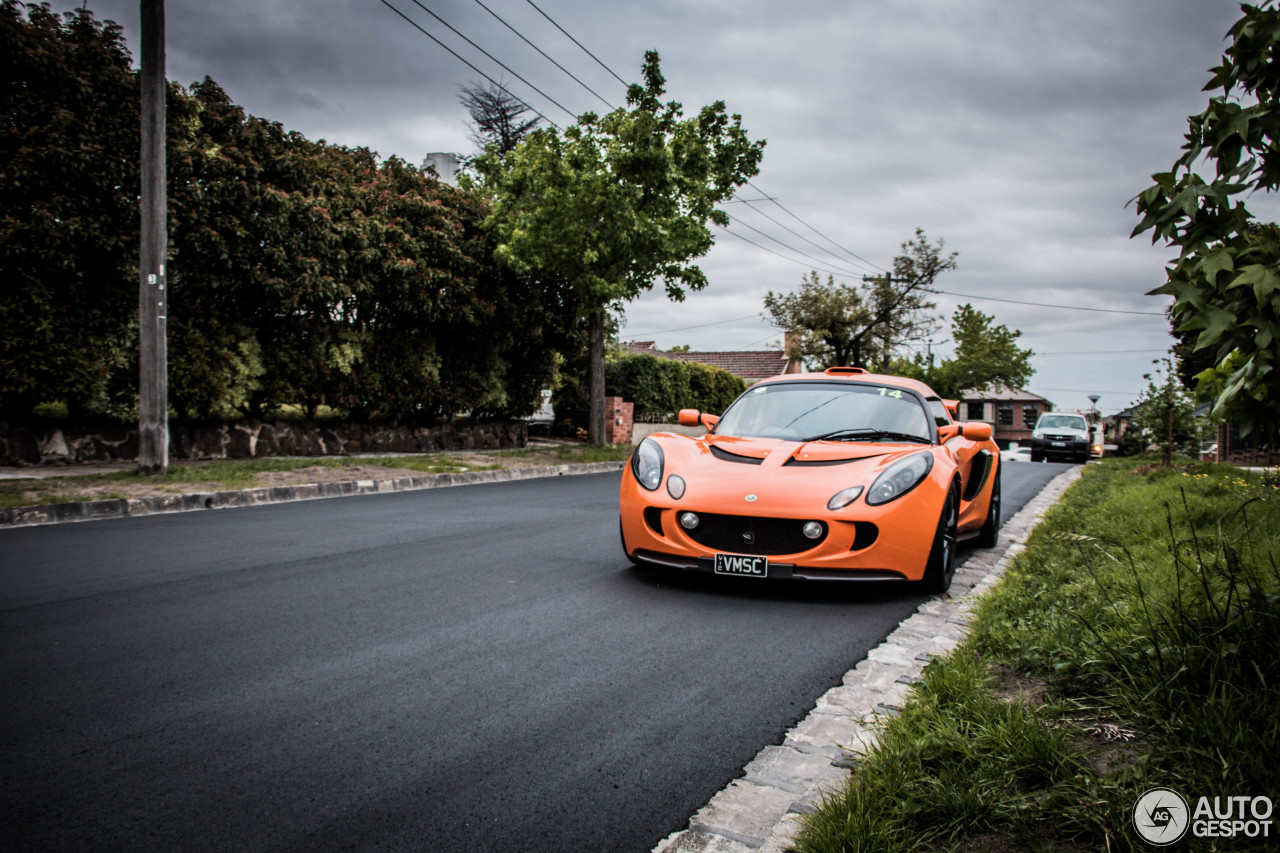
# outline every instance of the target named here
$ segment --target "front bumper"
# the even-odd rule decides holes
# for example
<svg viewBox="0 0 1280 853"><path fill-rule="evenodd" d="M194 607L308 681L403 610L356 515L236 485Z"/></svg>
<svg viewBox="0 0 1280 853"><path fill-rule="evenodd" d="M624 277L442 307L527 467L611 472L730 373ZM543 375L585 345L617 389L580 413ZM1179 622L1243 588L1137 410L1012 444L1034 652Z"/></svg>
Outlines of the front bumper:
<svg viewBox="0 0 1280 853"><path fill-rule="evenodd" d="M1059 456L1074 458L1088 457L1091 449L1088 440L1068 437L1058 438L1047 437L1047 438L1033 438L1031 445L1032 453L1046 457Z"/></svg>
<svg viewBox="0 0 1280 853"><path fill-rule="evenodd" d="M775 562L770 559L767 579L799 580L854 581L860 582L875 581L907 581L907 577L900 572L888 570L864 569L845 570L833 569L812 569L790 563ZM709 574L714 574L714 559L710 557L689 557L659 553L640 549L630 555L638 562L662 568Z"/></svg>

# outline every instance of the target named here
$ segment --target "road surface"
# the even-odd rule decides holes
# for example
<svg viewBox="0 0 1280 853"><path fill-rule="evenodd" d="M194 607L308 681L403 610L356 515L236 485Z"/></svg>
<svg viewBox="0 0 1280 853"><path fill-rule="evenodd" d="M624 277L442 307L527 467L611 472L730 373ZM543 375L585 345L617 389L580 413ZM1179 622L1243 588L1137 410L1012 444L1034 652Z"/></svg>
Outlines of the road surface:
<svg viewBox="0 0 1280 853"><path fill-rule="evenodd" d="M617 541L617 473L0 531L0 665L5 849L644 851L677 829L765 745L780 742L785 731L923 599L902 587L787 585L647 573L630 568ZM1003 477L1006 518L1066 465L1012 464Z"/></svg>

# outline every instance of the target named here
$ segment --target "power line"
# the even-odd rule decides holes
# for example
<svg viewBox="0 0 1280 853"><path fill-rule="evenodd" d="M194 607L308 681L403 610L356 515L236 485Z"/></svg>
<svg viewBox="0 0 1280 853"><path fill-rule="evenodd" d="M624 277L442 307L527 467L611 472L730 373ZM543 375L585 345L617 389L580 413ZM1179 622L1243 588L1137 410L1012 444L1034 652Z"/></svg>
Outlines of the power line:
<svg viewBox="0 0 1280 853"><path fill-rule="evenodd" d="M576 45L608 72L624 86L630 85L618 75L608 66L578 41L545 12L530 0L526 0L529 4L558 29Z"/></svg>
<svg viewBox="0 0 1280 853"><path fill-rule="evenodd" d="M1038 307L1106 313L1164 317L1164 312L1145 312L1116 309L1109 309L1080 306L1059 305L1015 300L993 297L964 294L930 288L928 292L969 299L992 301Z"/></svg>
<svg viewBox="0 0 1280 853"><path fill-rule="evenodd" d="M1035 353L1035 356L1064 356L1087 355L1121 354L1151 353L1156 352L1165 353L1168 349L1136 349L1134 350L1115 350L1105 351L1101 350L1083 351L1067 351Z"/></svg>
<svg viewBox="0 0 1280 853"><path fill-rule="evenodd" d="M743 202L755 212L777 225L798 238L813 246L819 250L831 254L828 250L765 213L757 208L753 202L755 200L747 200L737 199ZM868 272L874 272L874 268L870 264L865 264L864 267ZM773 199L766 198L765 200L772 201Z"/></svg>
<svg viewBox="0 0 1280 853"><path fill-rule="evenodd" d="M616 107L546 53L516 29L504 19L479 0L474 0L478 5L510 30L532 48L611 109L616 109Z"/></svg>
<svg viewBox="0 0 1280 853"><path fill-rule="evenodd" d="M537 115L557 130L561 129L559 125L552 121L535 108L513 93L503 85L478 68L407 16L387 0L379 0L386 6L416 29L488 81L502 91L506 93Z"/></svg>
<svg viewBox="0 0 1280 853"><path fill-rule="evenodd" d="M744 222L731 214L726 214L731 220L742 226L747 228L789 250L804 257L819 263L823 262L818 258L794 247ZM854 276L858 276L860 273L850 270L844 270L842 274Z"/></svg>
<svg viewBox="0 0 1280 853"><path fill-rule="evenodd" d="M752 314L720 321L672 329L653 331L636 332L628 331L628 336L654 335L670 333L725 324L733 322L738 322L747 319L758 318L760 314Z"/></svg>
<svg viewBox="0 0 1280 853"><path fill-rule="evenodd" d="M791 258L733 231L726 227L722 226L724 232L752 245L761 250L798 265L814 270L827 273L833 275L845 275L848 273L843 272L839 272L822 267L816 267L793 258Z"/></svg>
<svg viewBox="0 0 1280 853"><path fill-rule="evenodd" d="M833 240L784 206L776 199L748 180L747 184L765 196L770 201L796 220L832 245L861 262L886 273L890 271L865 259Z"/></svg>
<svg viewBox="0 0 1280 853"><path fill-rule="evenodd" d="M482 48L418 0L410 0L417 6L477 50L538 93L575 120L577 116L537 87Z"/></svg>

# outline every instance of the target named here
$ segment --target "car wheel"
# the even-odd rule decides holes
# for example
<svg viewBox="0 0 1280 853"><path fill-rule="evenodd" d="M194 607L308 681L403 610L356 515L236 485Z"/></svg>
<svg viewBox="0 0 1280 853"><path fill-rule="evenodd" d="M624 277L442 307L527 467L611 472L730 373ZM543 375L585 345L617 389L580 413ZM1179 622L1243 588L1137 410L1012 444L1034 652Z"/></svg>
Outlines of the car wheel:
<svg viewBox="0 0 1280 853"><path fill-rule="evenodd" d="M989 511L986 519L980 531L977 541L979 546L985 548L992 548L997 544L999 535L1001 504L1001 480L1000 471L998 467L992 488Z"/></svg>
<svg viewBox="0 0 1280 853"><path fill-rule="evenodd" d="M954 488L949 491L941 516L925 572L920 584L922 591L933 594L947 592L954 576L956 557L957 529L956 497Z"/></svg>
<svg viewBox="0 0 1280 853"><path fill-rule="evenodd" d="M1042 453L1037 453L1033 451L1030 456L1030 462L1036 463L1044 461L1044 457Z"/></svg>

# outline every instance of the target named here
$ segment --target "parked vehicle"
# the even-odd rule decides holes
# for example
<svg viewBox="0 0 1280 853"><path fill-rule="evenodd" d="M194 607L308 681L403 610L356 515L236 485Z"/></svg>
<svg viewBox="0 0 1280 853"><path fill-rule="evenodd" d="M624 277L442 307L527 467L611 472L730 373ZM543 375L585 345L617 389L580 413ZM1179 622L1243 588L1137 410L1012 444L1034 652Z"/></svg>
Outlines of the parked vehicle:
<svg viewBox="0 0 1280 853"><path fill-rule="evenodd" d="M1048 412L1041 414L1033 430L1031 448L1031 461L1036 462L1063 459L1085 463L1090 459L1092 438L1088 422L1083 414L1069 412Z"/></svg>
<svg viewBox="0 0 1280 853"><path fill-rule="evenodd" d="M784 375L758 383L732 403L722 416L683 409L680 424L707 427L707 435L696 437L659 432L639 443L624 471L620 492L620 527L624 552L636 564L746 578L912 581L935 593L948 589L954 572L957 540L975 537L985 548L995 545L1000 522L1001 457L989 423L954 423L940 396L925 384L908 378L870 374L860 368L831 368L823 373Z"/></svg>

